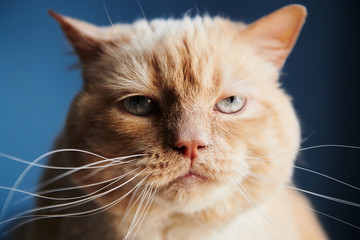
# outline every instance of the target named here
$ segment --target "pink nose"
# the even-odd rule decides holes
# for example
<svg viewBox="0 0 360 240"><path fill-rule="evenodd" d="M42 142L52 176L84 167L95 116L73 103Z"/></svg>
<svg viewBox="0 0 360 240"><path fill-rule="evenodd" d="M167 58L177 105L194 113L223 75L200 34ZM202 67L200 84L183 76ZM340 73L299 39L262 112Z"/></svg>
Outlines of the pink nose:
<svg viewBox="0 0 360 240"><path fill-rule="evenodd" d="M199 139L189 140L185 140L179 139L175 144L176 149L178 149L185 157L191 159L189 160L194 160L198 157L199 153L199 150L206 148L207 145L205 141Z"/></svg>

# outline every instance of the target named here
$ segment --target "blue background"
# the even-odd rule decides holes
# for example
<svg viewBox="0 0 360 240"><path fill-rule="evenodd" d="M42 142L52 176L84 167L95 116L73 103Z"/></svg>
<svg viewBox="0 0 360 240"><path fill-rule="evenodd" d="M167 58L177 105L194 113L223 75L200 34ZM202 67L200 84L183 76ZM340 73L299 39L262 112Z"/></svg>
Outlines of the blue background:
<svg viewBox="0 0 360 240"><path fill-rule="evenodd" d="M68 54L71 50L55 21L48 16L47 10L52 9L60 13L88 21L98 25L109 25L102 0L55 1L37 0L28 1L24 0L1 0L0 7L0 152L10 154L30 161L50 150L54 139L63 126L65 116L71 100L81 85L80 71L67 69L78 60L75 56ZM343 144L360 146L360 118L359 111L360 73L360 23L358 13L360 9L357 1L336 1L332 0L316 1L307 0L296 2L306 6L309 14L304 29L294 50L284 68L285 75L281 78L284 86L294 99L294 103L301 120L303 129L304 147L322 144ZM171 16L180 17L188 10L207 12L213 15L219 14L235 20L250 22L294 1L278 0L231 1L189 0L178 1L154 0L141 0L141 5L148 19ZM360 150L328 147L320 149L303 151L299 157L299 165L331 176L360 187ZM295 171L295 181L299 187L319 193L360 203L359 191L318 176L300 171ZM315 209L360 227L360 212L358 208L311 196ZM106 0L106 4L113 22L130 22L142 17L142 13L136 0ZM324 216L319 216L331 239L359 239L360 230ZM5 158L0 158L0 186L11 187L17 177L26 166ZM33 168L20 188L28 189L36 185L40 169ZM29 206L31 201L11 206L7 217ZM9 192L0 189L0 208Z"/></svg>

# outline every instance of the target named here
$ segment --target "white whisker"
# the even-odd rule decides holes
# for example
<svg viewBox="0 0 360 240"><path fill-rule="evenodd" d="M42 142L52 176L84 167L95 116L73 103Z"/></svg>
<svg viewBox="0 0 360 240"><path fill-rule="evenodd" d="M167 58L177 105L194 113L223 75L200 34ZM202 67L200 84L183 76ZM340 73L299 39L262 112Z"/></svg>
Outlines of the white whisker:
<svg viewBox="0 0 360 240"><path fill-rule="evenodd" d="M44 154L35 159L33 162L29 162L28 165L19 176L11 188L14 189L18 189L18 187L22 181L23 179L31 169L33 166L37 165L39 161L51 155L62 152L79 152L88 154L104 159L103 161L109 161L108 159L104 157L99 155L85 150L77 149L57 149ZM15 192L11 190L8 194L0 214L0 220L1 222L4 218L8 209L10 203L12 199ZM2 154L2 156L11 157L10 155ZM16 160L20 160L22 159L15 158L11 158L10 159ZM116 160L122 159L120 158L116 158Z"/></svg>
<svg viewBox="0 0 360 240"><path fill-rule="evenodd" d="M224 191L223 190L222 191L223 187L219 185L220 186L216 186L220 189L219 191L221 194L222 203L226 216L228 220L229 222L231 218L230 217L228 209L226 206L225 201Z"/></svg>
<svg viewBox="0 0 360 240"><path fill-rule="evenodd" d="M146 197L148 192L150 191L150 187L146 186L143 190L140 195L141 197L141 199L138 205L138 207L133 218L127 233L124 239L128 239L134 227L135 223L137 223L138 219L138 216L141 208Z"/></svg>
<svg viewBox="0 0 360 240"><path fill-rule="evenodd" d="M147 206L145 210L144 208L144 214L142 218L142 219L138 225L138 226L134 234L133 235L133 239L134 239L142 224L145 219L148 212L155 197L157 189L155 189L150 196L148 201L148 205Z"/></svg>
<svg viewBox="0 0 360 240"><path fill-rule="evenodd" d="M71 205L78 205L79 203L83 204L101 197L122 187L130 182L146 170L146 168L141 171L125 182L116 187L113 188L109 190L91 197L84 199L82 199L68 203L57 204L49 206L46 206L28 210L21 213L23 215L31 213L45 210L49 209L53 209L57 208L64 207ZM0 225L10 221L29 216L16 216L5 221L0 222ZM84 212L80 213L63 214L59 215L50 215L53 216L71 216L82 215ZM85 213L92 212L92 211L93 210L85 212ZM43 216L41 215L32 215L35 216ZM21 215L20 214L16 214L19 215Z"/></svg>
<svg viewBox="0 0 360 240"><path fill-rule="evenodd" d="M295 187L289 185L277 183L268 179L262 177L256 174L246 170L242 169L237 169L243 171L245 171L244 172L262 180L266 181L270 183L280 185L291 189L305 193L319 197L325 199L337 202L355 207L360 207L360 204L345 200L321 194L316 193L306 190Z"/></svg>
<svg viewBox="0 0 360 240"><path fill-rule="evenodd" d="M103 163L109 161L119 163L117 162L125 159L145 156L148 154L139 154L122 157L111 158L107 158L102 156L85 150L77 149L58 149L47 153L39 157L40 159L38 160L42 160L50 155L63 152L77 152L89 154L107 161L101 161L98 163ZM20 158L4 153L0 153L0 157L2 157L22 163L26 164L27 165L32 165L33 167L37 167L49 169L68 170L77 169L77 167L71 167L51 166L42 164L34 163L35 161L31 162L31 161L24 160ZM103 167L101 166L95 166L93 167L88 167L84 169L94 169Z"/></svg>
<svg viewBox="0 0 360 240"><path fill-rule="evenodd" d="M360 150L360 147L358 146L345 145L339 144L324 144L322 145L318 145L309 147L305 147L298 150L301 151L303 151L315 149L322 148L332 147L341 148L353 149Z"/></svg>
<svg viewBox="0 0 360 240"><path fill-rule="evenodd" d="M21 226L30 222L43 219L49 218L70 217L86 216L90 216L94 214L98 214L102 212L107 210L118 203L124 199L136 188L140 186L143 182L149 175L146 176L146 177L139 182L130 190L125 194L116 200L110 203L95 209L79 212L63 214L54 214L50 215L48 214L42 215L44 214L34 215L22 216L10 219L0 222L0 225L19 219L26 218L31 218L31 219L23 221L12 228L5 233L3 234L6 235L15 230ZM147 169L145 168L139 173L131 179L117 187L116 186L117 189L123 186L132 180L141 173ZM112 189L107 192L107 193L111 191L115 191ZM96 198L92 198L93 201Z"/></svg>
<svg viewBox="0 0 360 240"><path fill-rule="evenodd" d="M139 188L137 188L134 193L131 197L129 201L126 209L121 221L121 223L123 223L132 209L136 204L139 200L141 196L141 194L139 194L139 195L135 201L134 200L134 199L137 194L137 190L138 192Z"/></svg>
<svg viewBox="0 0 360 240"><path fill-rule="evenodd" d="M74 187L61 188L57 189L53 189L41 192L39 193L41 194L45 194L57 192L61 192L79 189L83 189L89 187L100 185L106 183L111 182L111 183L95 191L85 195L81 196L64 198L49 198L47 199L58 200L73 200L77 199L82 198L93 195L98 192L103 191L101 190L105 189L118 181L122 179L128 175L139 169L140 168L136 168L120 176L114 177L114 178L95 183L84 185L78 185Z"/></svg>
<svg viewBox="0 0 360 240"><path fill-rule="evenodd" d="M155 190L152 190L152 187L150 186L145 187L148 188L144 193L140 202L138 206L138 208L132 221L127 234L124 239L127 239L133 231L135 228L136 230L134 234L133 233L132 239L134 239L142 223L145 218L153 200L155 196ZM137 216L138 212L138 211L141 207L142 209L142 210L139 216ZM142 203L145 201L145 204Z"/></svg>
<svg viewBox="0 0 360 240"><path fill-rule="evenodd" d="M263 177L256 174L243 169L237 169L246 172L246 174L248 174L258 179L268 183L278 185L287 188L297 191L303 192L320 197L324 196L324 198L330 200L338 202L331 197L330 197L323 195L304 190L300 189L296 187L290 186L286 184L283 184L277 183L273 181ZM320 214L328 217L332 219L336 220L345 224L351 226L355 228L360 229L360 227L350 223L343 220L330 215L319 211L307 206L302 205L302 206ZM261 184L253 179L252 179L247 176L245 176L248 180L257 184ZM339 199L339 200L344 201L346 200L343 200ZM348 204L344 202L343 202L341 203ZM352 203L358 205L360 204Z"/></svg>
<svg viewBox="0 0 360 240"><path fill-rule="evenodd" d="M279 232L277 226L281 227L286 232L293 238L295 239L299 239L299 237L297 236L287 228L283 225L277 221L273 220L271 216L264 210L259 205L255 205L255 208L261 212L263 213L263 214L268 220L275 230ZM240 182L239 185L243 190L249 197L251 199L253 203L257 203L256 202L251 196L245 188Z"/></svg>
<svg viewBox="0 0 360 240"><path fill-rule="evenodd" d="M125 162L118 162L114 163L112 160L114 159L108 159L108 160L100 161L84 165L84 168L78 167L76 168L72 168L72 171L66 172L62 174L48 180L42 183L37 185L37 187L32 189L31 191L35 191L42 188L47 186L54 182L59 180L71 174L81 170L85 170L91 168L92 165L94 165L105 162L109 160L111 162L106 165L97 167L96 166L97 169L86 176L85 176L78 181L82 181L105 169L109 167L117 166L123 164L130 163L134 161L136 161L136 159L127 161ZM55 189L39 192L36 194L42 195L48 193L50 193L62 191L66 191L78 189L81 189L85 187L89 187L102 184L111 181L116 178L119 178L119 176L115 177L115 178L92 184L75 186L76 187L61 188ZM27 200L33 196L30 195L28 196L27 196L22 199L17 200L14 204L15 205Z"/></svg>
<svg viewBox="0 0 360 240"><path fill-rule="evenodd" d="M232 179L231 179L233 184L235 188L246 201L252 206L255 211L256 209L256 213L260 215L257 204L252 202L247 194L241 190L237 183ZM273 234L269 232L259 224L257 223L255 219L252 218L252 220L257 224L255 225L261 226L261 229L266 232L266 233L271 235L273 237L277 239L279 239L278 237L273 235ZM274 223L270 220L266 218L269 223L277 230L274 226ZM249 212L248 215L249 216L250 216Z"/></svg>
<svg viewBox="0 0 360 240"><path fill-rule="evenodd" d="M103 163L108 161L109 160L105 160L101 161L95 162L88 164L84 165L77 168L75 168L69 171L59 175L44 182L38 185L38 189L40 189L53 183L65 177L77 172L81 170L86 170L87 168L87 167L99 164L101 162ZM116 166L122 164L130 163L136 161L136 159L134 160L130 160L125 162L121 162L108 165L105 165L98 168L103 169L112 166Z"/></svg>
<svg viewBox="0 0 360 240"><path fill-rule="evenodd" d="M108 19L113 29L119 40L123 39L117 30L109 14L106 4L105 0L103 0L104 9ZM136 65L133 67L137 67L138 70L140 70L142 69L139 65L137 61L135 60L133 55L130 52L127 46L121 41L120 41L122 45L122 49L123 47L127 53L132 61L131 63ZM115 56L119 55L110 47L107 47L108 51L109 49ZM125 62L126 62L128 66L132 67L133 66L126 61L121 58L117 58L115 59L120 59ZM139 56L142 56L140 53Z"/></svg>
<svg viewBox="0 0 360 240"><path fill-rule="evenodd" d="M147 19L144 11L141 4L140 4L139 0L136 0L137 3L140 9L144 19L147 21Z"/></svg>
<svg viewBox="0 0 360 240"><path fill-rule="evenodd" d="M268 162L272 162L272 163L285 165L287 166L292 165L293 168L298 169L302 171L308 172L331 180L347 186L354 189L359 190L360 190L360 187L355 186L346 182L335 178L320 172L315 171L307 168L291 164L293 163L284 162L277 160L272 160L268 159L265 157L244 157L247 159L251 159L260 160ZM315 148L310 148L313 149ZM309 150L308 148L307 150Z"/></svg>

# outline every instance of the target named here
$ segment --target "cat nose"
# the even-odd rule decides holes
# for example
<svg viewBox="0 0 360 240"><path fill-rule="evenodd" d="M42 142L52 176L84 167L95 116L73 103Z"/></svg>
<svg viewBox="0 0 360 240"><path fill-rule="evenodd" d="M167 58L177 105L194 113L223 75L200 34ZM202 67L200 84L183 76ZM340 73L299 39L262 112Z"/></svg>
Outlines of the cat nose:
<svg viewBox="0 0 360 240"><path fill-rule="evenodd" d="M207 144L205 140L199 139L186 140L184 139L178 139L175 144L175 148L181 152L185 157L190 159L191 161L195 160L198 156L199 154L199 150L205 149L207 146Z"/></svg>

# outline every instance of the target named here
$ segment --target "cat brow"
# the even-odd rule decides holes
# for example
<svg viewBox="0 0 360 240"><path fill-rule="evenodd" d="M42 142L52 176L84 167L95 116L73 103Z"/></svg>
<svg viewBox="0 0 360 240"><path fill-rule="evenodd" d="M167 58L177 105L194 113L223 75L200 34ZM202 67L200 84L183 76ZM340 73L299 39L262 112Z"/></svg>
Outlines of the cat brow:
<svg viewBox="0 0 360 240"><path fill-rule="evenodd" d="M147 75L147 71L143 65L142 69L136 70L133 71L133 74L124 74L121 72L113 72L110 77L107 78L104 85L107 90L112 93L119 94L141 94L148 95L154 93L154 85Z"/></svg>

